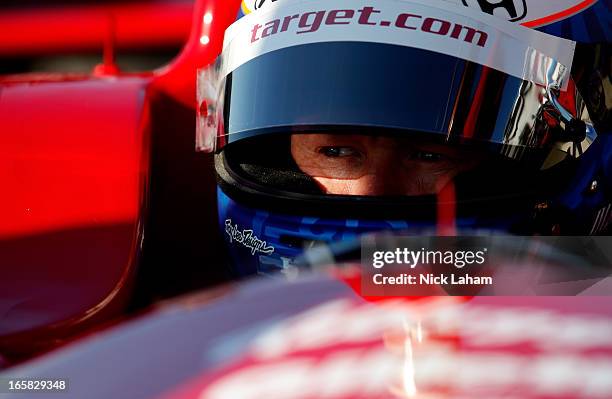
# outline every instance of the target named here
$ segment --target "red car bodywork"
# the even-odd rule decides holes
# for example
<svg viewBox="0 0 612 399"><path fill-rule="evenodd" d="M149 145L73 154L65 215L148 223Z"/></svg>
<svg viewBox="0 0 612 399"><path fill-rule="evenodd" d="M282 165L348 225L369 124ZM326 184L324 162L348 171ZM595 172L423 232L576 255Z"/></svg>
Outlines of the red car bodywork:
<svg viewBox="0 0 612 399"><path fill-rule="evenodd" d="M397 299L368 303L341 282L320 274L304 276L290 281L263 279L235 285L223 292L206 292L174 300L143 317L138 317L89 339L84 339L34 361L0 372L0 380L52 379L67 381L68 389L60 392L37 392L36 397L144 399L236 399L281 399L505 398L542 399L611 398L612 386L609 376L612 369L612 305L607 297L478 297L468 301L452 297L430 297L417 300ZM6 397L18 399L24 395L23 390L15 389Z"/></svg>
<svg viewBox="0 0 612 399"><path fill-rule="evenodd" d="M17 360L48 349L93 326L121 315L131 300L151 221L152 157L163 165L178 154L164 155L165 147L172 153L174 139L193 142L195 119L195 83L196 69L209 63L220 51L224 29L235 19L239 2L202 0L195 3L190 36L182 52L172 64L153 72L135 75L103 74L114 69L98 69L98 73L87 76L65 75L37 75L0 77L0 181L2 185L0 206L0 359ZM39 27L18 36L9 35L0 40L0 52L53 50L64 44L70 49L90 47L104 40L102 21L92 10L76 9L68 22L71 33L65 29L56 31L59 13L43 12L2 14L0 20L3 30L16 33L20 19ZM118 46L176 39L186 11L184 2L168 14L160 4L120 11L125 19L116 19L114 35ZM178 176L175 181L196 185L190 177ZM214 16L212 23L205 24L202 17L207 12ZM162 154L152 156L154 139ZM207 45L200 44L202 34L211 37ZM181 202L160 198L158 204ZM166 194L181 189L168 188ZM177 218L195 210L185 210ZM202 203L204 208L215 205Z"/></svg>
<svg viewBox="0 0 612 399"><path fill-rule="evenodd" d="M4 56L52 54L79 51L99 51L108 34L112 34L116 46L120 49L132 48L139 49L149 47L178 46L184 43L189 34L193 9L193 3L187 0L175 1L147 2L121 4L83 5L55 7L35 7L3 10L0 16L0 24L3 28L3 34L0 38L0 56Z"/></svg>

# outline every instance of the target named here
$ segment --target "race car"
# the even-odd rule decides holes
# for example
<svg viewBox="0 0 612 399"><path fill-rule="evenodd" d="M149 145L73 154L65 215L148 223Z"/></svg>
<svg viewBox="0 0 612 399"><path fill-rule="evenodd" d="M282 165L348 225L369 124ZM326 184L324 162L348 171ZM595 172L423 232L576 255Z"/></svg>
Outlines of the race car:
<svg viewBox="0 0 612 399"><path fill-rule="evenodd" d="M292 279L257 279L179 298L158 305L149 313L79 341L33 361L0 372L3 394L8 398L34 397L99 398L224 398L258 399L279 398L335 398L339 399L376 398L608 398L612 397L612 300L599 294L610 291L611 277L600 281L599 293L595 286L578 296L480 296L474 297L439 295L416 298L379 296L364 299L358 287L364 265L355 260L338 263L324 272L302 273ZM544 270L554 276L559 270L559 253L516 251L504 260L523 273L541 275ZM490 248L513 247L507 239ZM516 259L523 261L523 268L516 266ZM541 287L558 285L542 282Z"/></svg>
<svg viewBox="0 0 612 399"><path fill-rule="evenodd" d="M222 267L227 261L223 232L219 231L213 156L195 153L196 115L208 114L207 105L196 99L196 71L210 64L221 51L224 30L239 17L272 1L255 1L252 5L235 1L200 0L194 5L190 36L180 55L167 66L144 73L122 73L114 62L115 47L130 41L129 28L137 24L131 19L123 26L119 19L89 37L83 27L83 42L105 42L105 61L89 74L35 74L0 77L1 169L5 188L1 204L0 243L0 359L7 366L54 348L78 335L117 320L131 310L139 310L157 300L230 280L229 270ZM584 41L602 42L610 32L605 17L609 5L603 1L567 1L550 4L529 4L522 2L455 1L460 5L547 32ZM3 52L13 43L26 43L35 52L45 45L45 32L38 31L36 42L29 40L14 26L18 39L4 39ZM609 206L598 210L595 229L609 219ZM608 107L607 91L591 100ZM609 82L609 76L602 76L601 82ZM79 47L78 39L70 45Z"/></svg>

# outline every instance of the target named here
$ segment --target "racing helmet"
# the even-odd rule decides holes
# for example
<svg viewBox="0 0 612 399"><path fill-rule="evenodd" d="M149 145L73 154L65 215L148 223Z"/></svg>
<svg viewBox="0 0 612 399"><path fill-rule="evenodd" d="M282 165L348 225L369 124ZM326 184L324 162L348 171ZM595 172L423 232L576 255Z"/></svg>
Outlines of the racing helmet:
<svg viewBox="0 0 612 399"><path fill-rule="evenodd" d="M302 250L320 243L349 241L369 231L392 230L413 234L453 234L459 230L497 232L526 235L581 235L606 233L610 220L611 104L609 27L605 2L590 2L590 8L580 10L567 4L547 5L518 0L506 2L434 0L324 1L258 0L243 2L239 19L226 30L222 53L215 63L198 73L198 150L215 152L219 221L237 275L266 274L291 268ZM573 28L587 21L591 31Z"/></svg>

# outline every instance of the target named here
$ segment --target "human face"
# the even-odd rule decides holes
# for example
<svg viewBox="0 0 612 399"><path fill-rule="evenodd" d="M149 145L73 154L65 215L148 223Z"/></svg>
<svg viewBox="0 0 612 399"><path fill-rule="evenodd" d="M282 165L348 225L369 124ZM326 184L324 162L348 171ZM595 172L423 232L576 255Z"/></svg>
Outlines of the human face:
<svg viewBox="0 0 612 399"><path fill-rule="evenodd" d="M329 194L371 196L392 195L403 195L410 196L434 194L438 193L458 174L473 168L482 161L482 157L444 145L403 138L354 134L333 134L318 133L314 134L294 134L291 138L291 153L300 170L313 178L324 191Z"/></svg>

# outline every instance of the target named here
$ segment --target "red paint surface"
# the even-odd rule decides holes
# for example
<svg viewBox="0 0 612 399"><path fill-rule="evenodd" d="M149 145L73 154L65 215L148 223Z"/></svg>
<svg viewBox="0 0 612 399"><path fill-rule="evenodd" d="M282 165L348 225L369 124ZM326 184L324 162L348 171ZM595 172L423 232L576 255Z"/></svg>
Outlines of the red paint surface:
<svg viewBox="0 0 612 399"><path fill-rule="evenodd" d="M188 36L192 19L193 5L190 1L167 1L136 4L101 6L81 6L54 8L32 8L4 11L0 15L0 24L2 31L0 38L0 55L6 56L65 53L84 50L101 52L104 42L113 24L115 41L117 48L141 48L149 46L163 47L182 45Z"/></svg>
<svg viewBox="0 0 612 399"><path fill-rule="evenodd" d="M136 270L148 174L148 118L145 91L148 78L123 78L57 82L16 83L0 85L0 120L2 127L0 138L0 273L0 354L16 359L51 347L95 323L120 314L130 297L133 278Z"/></svg>
<svg viewBox="0 0 612 399"><path fill-rule="evenodd" d="M138 211L143 157L143 137L139 127L143 109L144 81L140 79L125 79L120 82L94 81L10 85L3 87L0 99L0 119L3 133L0 137L0 181L4 195L0 197L0 238L28 235L69 228L121 222L133 220Z"/></svg>
<svg viewBox="0 0 612 399"><path fill-rule="evenodd" d="M225 29L235 21L240 5L240 0L199 0L195 5L191 32L187 43L182 52L171 65L158 71L158 77L154 83L155 88L163 92L182 104L195 109L196 105L196 79L197 70L211 63L221 53ZM210 24L205 24L202 17L208 13L212 14L213 18ZM210 40L207 44L202 44L200 40L202 36L208 36Z"/></svg>
<svg viewBox="0 0 612 399"><path fill-rule="evenodd" d="M456 223L456 193L454 184L451 180L450 184L445 185L437 195L437 227L436 225L437 234L441 236L454 236L457 234Z"/></svg>
<svg viewBox="0 0 612 399"><path fill-rule="evenodd" d="M162 97L187 106L195 110L196 70L211 62L220 52L225 28L234 21L240 1L199 0L188 20L194 22L188 43L174 63L149 75L103 77L99 78L70 75L33 75L0 79L0 288L0 356L15 360L49 349L74 336L121 315L131 297L146 221L149 172L151 118L149 111L150 104ZM0 53L68 51L97 45L108 37L108 16L101 17L99 7L63 12L5 13L0 16L0 24L6 34L0 40ZM186 4L178 2L174 8L168 3L158 3L149 7L116 6L116 39L118 47L177 42L185 25ZM203 24L203 14L213 12L212 24ZM206 46L200 43L202 34L212 38ZM38 27L24 33L22 23ZM172 135L174 131L156 133Z"/></svg>

